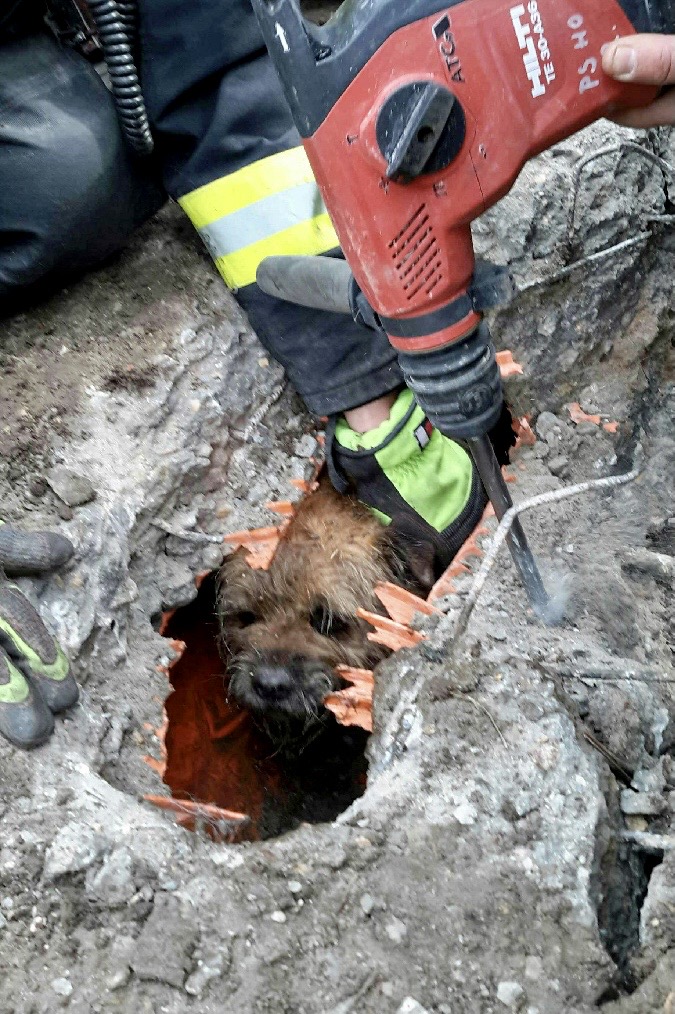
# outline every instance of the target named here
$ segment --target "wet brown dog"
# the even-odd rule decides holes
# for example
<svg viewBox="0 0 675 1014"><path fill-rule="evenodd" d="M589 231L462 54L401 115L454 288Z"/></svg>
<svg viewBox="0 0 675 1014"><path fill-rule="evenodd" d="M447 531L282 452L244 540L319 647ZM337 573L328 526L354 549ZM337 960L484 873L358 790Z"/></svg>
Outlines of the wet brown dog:
<svg viewBox="0 0 675 1014"><path fill-rule="evenodd" d="M219 612L224 652L230 675L230 695L243 707L264 719L267 726L309 723L326 714L322 704L327 694L341 686L333 667L341 664L356 668L371 668L390 652L368 640L369 625L355 616L359 606L376 613L383 610L373 591L378 582L392 581L419 595L426 596L437 577L433 544L422 541L399 520L384 528L358 501L337 494L324 472L318 490L301 501L268 571L250 569L241 550L228 557L221 570L219 584ZM510 412L505 404L500 421L490 434L500 464L507 464L515 439Z"/></svg>
<svg viewBox="0 0 675 1014"><path fill-rule="evenodd" d="M223 644L230 674L230 694L239 704L264 719L267 725L313 724L322 712L322 703L328 693L341 686L333 668L339 664L369 669L389 653L366 638L370 625L355 616L359 607L377 611L382 609L373 592L377 582L400 579L399 563L387 530L359 503L336 493L327 478L323 478L318 489L301 501L268 570L251 570L240 549L226 560L220 572L218 602Z"/></svg>

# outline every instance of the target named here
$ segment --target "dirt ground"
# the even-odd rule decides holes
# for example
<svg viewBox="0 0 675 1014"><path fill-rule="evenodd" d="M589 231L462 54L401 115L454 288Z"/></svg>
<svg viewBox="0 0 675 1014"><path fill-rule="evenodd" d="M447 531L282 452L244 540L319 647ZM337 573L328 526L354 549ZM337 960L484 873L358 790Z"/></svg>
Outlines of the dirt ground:
<svg viewBox="0 0 675 1014"><path fill-rule="evenodd" d="M251 332L176 208L166 207L119 258L62 293L3 323L1 340L0 495L3 517L36 528L49 524L69 535L78 548L74 561L50 579L20 581L72 657L83 698L45 747L26 755L0 741L0 1012L30 1014L54 1011L285 1014L496 1014L510 1010L538 1014L666 1014L675 1010L675 609L675 374L672 301L675 254L666 216L672 213L670 174L622 141L673 161L667 137L657 132L640 138L604 125L571 140L528 167L514 193L475 227L479 252L511 267L522 295L491 319L498 348L511 348L525 372L509 381L507 395L519 414L529 413L538 440L513 461L514 499L641 466L640 478L615 490L581 496L525 514L526 529L565 615L560 627L544 627L530 614L507 554L501 554L464 637L453 640L454 621L472 576L444 601L445 614L423 623L426 640L378 669L368 788L339 818L259 843L225 846L179 828L141 796L168 792L143 755L158 756L156 739L172 646L156 632L161 612L192 601L195 575L218 566L227 532L274 523L265 502L293 496L292 479L308 477L317 427ZM64 466L90 484L94 499L73 509L52 491ZM601 422L572 422L568 406L574 402ZM611 152L579 169L579 160L609 145Z"/></svg>

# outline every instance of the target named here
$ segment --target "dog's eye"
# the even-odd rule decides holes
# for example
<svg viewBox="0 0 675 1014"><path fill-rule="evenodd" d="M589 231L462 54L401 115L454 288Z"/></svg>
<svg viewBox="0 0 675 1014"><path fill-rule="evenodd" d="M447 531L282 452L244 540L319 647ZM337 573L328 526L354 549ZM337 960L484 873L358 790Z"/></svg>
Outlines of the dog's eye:
<svg viewBox="0 0 675 1014"><path fill-rule="evenodd" d="M235 614L234 619L237 624L242 627L247 627L255 623L258 618L254 612L247 610L243 610Z"/></svg>
<svg viewBox="0 0 675 1014"><path fill-rule="evenodd" d="M310 624L315 631L325 636L338 636L347 632L351 625L349 620L345 618L335 614L324 605L319 605L314 607L310 615L309 620Z"/></svg>

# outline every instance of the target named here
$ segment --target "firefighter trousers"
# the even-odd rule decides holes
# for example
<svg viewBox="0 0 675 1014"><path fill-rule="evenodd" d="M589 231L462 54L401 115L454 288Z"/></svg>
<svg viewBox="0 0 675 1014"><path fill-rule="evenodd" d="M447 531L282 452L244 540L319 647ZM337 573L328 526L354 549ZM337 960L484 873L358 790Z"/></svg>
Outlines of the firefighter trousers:
<svg viewBox="0 0 675 1014"><path fill-rule="evenodd" d="M249 0L138 0L140 75L155 142L155 154L146 162L133 157L122 140L109 94L85 61L40 32L0 44L0 295L6 299L84 270L121 247L135 228L161 205L165 193L179 202L208 249L220 274L246 311L263 344L282 365L311 412L329 416L364 403L403 385L396 355L383 334L362 328L344 316L292 306L264 295L255 284L256 267L264 257L275 254L322 254L334 251L338 244L258 29Z"/></svg>

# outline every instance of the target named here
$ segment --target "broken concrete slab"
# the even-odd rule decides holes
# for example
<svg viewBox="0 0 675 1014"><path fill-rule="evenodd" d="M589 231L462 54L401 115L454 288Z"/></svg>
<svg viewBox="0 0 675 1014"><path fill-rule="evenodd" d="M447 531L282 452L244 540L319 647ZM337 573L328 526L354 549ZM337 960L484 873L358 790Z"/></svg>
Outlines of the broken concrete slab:
<svg viewBox="0 0 675 1014"><path fill-rule="evenodd" d="M619 552L644 549L646 534L672 503L673 419L669 310L674 258L669 239L660 232L565 275L575 260L639 235L645 218L666 208L667 188L659 171L621 150L598 161L580 190L571 241L560 189L572 193L576 158L629 135L605 124L566 143L528 168L509 201L475 225L480 249L512 267L522 288L550 276L551 284L528 289L515 306L492 316L495 337L524 363L525 376L509 381L509 395L521 411L552 413L542 421L551 457L565 456L573 481L629 466L634 436L643 424L646 465L639 484L616 495L575 501L533 515L527 526L537 553L550 562L546 578L576 603L566 625L555 630L532 623L507 556L501 558L463 644L454 651L448 618L432 622L427 644L388 663L378 674L369 789L338 821L254 845L219 847L172 824L139 800L163 785L141 757L155 752L171 648L155 630L161 608L177 604L191 576L211 567L223 533L274 523L264 503L290 497L292 478L305 477L315 428L266 356L175 209L166 209L121 259L7 326L2 355L9 359L0 408L0 491L6 516L37 527L52 523L78 543L77 557L64 571L46 580L22 582L74 659L84 698L46 747L27 757L0 743L3 839L0 867L2 897L8 897L0 954L15 1014L52 1011L56 996L78 1014L100 1009L315 1014L337 1010L384 1014L411 1001L438 1014L493 1014L503 1008L504 983L521 985L528 1007L549 1014L588 1014L675 946L665 907L674 876L665 861L647 882L648 911L660 922L642 932L635 883L617 872L618 787L669 754L675 710L670 685L672 607L660 583L621 571ZM33 481L57 461L92 480L98 496L62 522ZM535 447L516 469L515 498L561 486ZM572 426L563 406L574 400L620 420L619 435ZM605 916L605 898L637 927L631 958L621 959L616 918ZM640 1008L626 992L616 1011L645 1013L668 999L659 982ZM642 842L664 841L663 814L650 814ZM19 417L21 384L31 383L29 416ZM55 993L50 984L64 978L73 986L68 996ZM656 133L641 141L664 152L665 139ZM142 975L129 970L140 939ZM167 578L161 560L180 562ZM153 979L166 950L172 957Z"/></svg>

